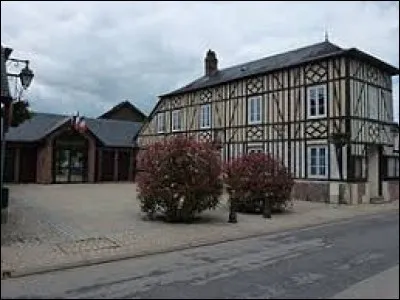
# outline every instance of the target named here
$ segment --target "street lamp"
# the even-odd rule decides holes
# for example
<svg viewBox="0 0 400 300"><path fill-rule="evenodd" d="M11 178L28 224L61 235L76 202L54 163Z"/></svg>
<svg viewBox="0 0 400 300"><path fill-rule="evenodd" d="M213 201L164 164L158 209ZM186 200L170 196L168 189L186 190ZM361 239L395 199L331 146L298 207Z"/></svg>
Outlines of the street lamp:
<svg viewBox="0 0 400 300"><path fill-rule="evenodd" d="M13 50L9 48L1 46L1 102L4 106L3 116L2 117L1 136L2 140L1 147L1 181L0 179L1 187L1 223L3 223L3 209L8 208L8 189L4 188L4 168L6 144L5 136L11 123L11 110L13 99L10 95L8 77L20 78L22 90L14 96L19 100L23 91L29 87L34 77L33 71L29 69L29 60L25 60L10 58L9 57ZM7 72L6 63L7 61L11 61L15 63L15 67L18 67L20 63L24 63L25 67L17 74ZM5 223L7 218L6 216L4 221Z"/></svg>
<svg viewBox="0 0 400 300"><path fill-rule="evenodd" d="M24 60L12 58L9 58L8 61L10 61L14 62L16 67L18 67L20 63L24 63L25 67L21 70L19 74L9 73L7 73L7 76L12 77L16 77L20 79L23 90L26 90L30 85L33 79L34 75L32 71L29 67L29 60Z"/></svg>

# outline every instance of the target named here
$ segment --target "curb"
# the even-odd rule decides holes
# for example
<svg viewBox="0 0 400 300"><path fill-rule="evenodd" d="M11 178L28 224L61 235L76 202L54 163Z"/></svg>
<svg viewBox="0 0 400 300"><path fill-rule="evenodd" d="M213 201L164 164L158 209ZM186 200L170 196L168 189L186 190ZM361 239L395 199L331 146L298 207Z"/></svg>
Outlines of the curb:
<svg viewBox="0 0 400 300"><path fill-rule="evenodd" d="M355 218L360 219L379 216L383 214L399 214L399 209L390 210L364 214L340 218L336 220L331 220L319 222L312 224L304 225L296 227L290 227L262 233L248 234L244 236L229 237L217 241L199 242L194 242L184 245L173 246L166 249L158 250L149 250L136 253L127 253L105 257L83 259L75 262L69 262L51 265L47 266L31 267L19 270L2 270L1 275L1 280L24 277L32 275L35 275L84 267L124 260L136 258L139 258L185 250L191 249L199 247L210 246L229 242L249 239L264 236L282 234L288 232L309 230L331 225L336 225L342 223L347 223L353 221Z"/></svg>

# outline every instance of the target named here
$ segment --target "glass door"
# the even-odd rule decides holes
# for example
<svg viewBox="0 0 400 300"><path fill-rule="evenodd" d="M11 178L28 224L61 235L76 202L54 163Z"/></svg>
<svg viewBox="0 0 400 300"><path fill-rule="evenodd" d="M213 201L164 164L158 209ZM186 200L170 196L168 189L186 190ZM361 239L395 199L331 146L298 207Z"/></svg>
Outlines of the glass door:
<svg viewBox="0 0 400 300"><path fill-rule="evenodd" d="M69 181L69 164L70 150L68 149L61 148L56 150L56 159L55 164L56 162L55 171L55 181L58 183L64 183Z"/></svg>
<svg viewBox="0 0 400 300"><path fill-rule="evenodd" d="M78 150L70 150L70 159L69 174L70 176L69 181L72 182L83 182L84 180L84 156L82 151Z"/></svg>
<svg viewBox="0 0 400 300"><path fill-rule="evenodd" d="M55 183L83 182L86 181L86 157L84 154L84 149L78 149L64 148L65 147L56 149L55 164Z"/></svg>

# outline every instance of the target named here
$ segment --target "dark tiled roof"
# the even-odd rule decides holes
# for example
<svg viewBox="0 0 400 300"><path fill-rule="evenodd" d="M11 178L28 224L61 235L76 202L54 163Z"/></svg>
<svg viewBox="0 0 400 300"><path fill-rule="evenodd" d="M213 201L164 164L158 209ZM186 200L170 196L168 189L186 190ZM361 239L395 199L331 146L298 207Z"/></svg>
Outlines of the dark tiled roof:
<svg viewBox="0 0 400 300"><path fill-rule="evenodd" d="M343 49L329 42L320 43L301 48L283 53L271 56L242 64L219 70L218 72L211 76L204 76L179 89L167 94L168 95L192 91L198 89L226 82L249 76L258 74L298 64L325 55L343 51Z"/></svg>
<svg viewBox="0 0 400 300"><path fill-rule="evenodd" d="M5 53L6 49L1 46L1 89L0 91L2 99L3 97L10 98L9 86L7 77L6 66L6 55Z"/></svg>
<svg viewBox="0 0 400 300"><path fill-rule="evenodd" d="M143 117L143 119L146 119L147 117L145 114L134 105L130 102L126 100L120 103L113 107L108 111L98 117L99 119L106 118L107 118L112 114L122 108L125 107L134 111Z"/></svg>
<svg viewBox="0 0 400 300"><path fill-rule="evenodd" d="M141 123L117 120L97 119L85 118L88 129L106 146L115 147L130 147L135 146L134 137L139 130L142 124ZM17 127L11 127L6 136L7 141L20 142L35 142L42 139L62 125L69 121L69 116L55 114L41 113L34 113L31 119L27 120Z"/></svg>
<svg viewBox="0 0 400 300"><path fill-rule="evenodd" d="M142 125L142 123L136 122L118 120L96 119L86 119L87 125L91 132L99 138L106 146L121 147L130 147L135 145L134 138L137 133Z"/></svg>
<svg viewBox="0 0 400 300"><path fill-rule="evenodd" d="M193 91L231 81L254 75L266 73L275 70L294 66L324 58L346 53L366 59L377 65L388 69L392 73L398 73L399 70L355 48L348 49L344 49L325 40L324 42L315 44L283 53L238 65L220 70L211 76L204 76L179 89L161 96L168 96Z"/></svg>

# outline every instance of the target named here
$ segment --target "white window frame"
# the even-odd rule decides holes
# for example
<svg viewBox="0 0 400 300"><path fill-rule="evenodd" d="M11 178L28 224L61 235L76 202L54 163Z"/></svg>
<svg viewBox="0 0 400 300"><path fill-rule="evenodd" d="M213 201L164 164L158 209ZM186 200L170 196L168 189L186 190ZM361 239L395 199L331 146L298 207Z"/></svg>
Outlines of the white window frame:
<svg viewBox="0 0 400 300"><path fill-rule="evenodd" d="M166 129L166 125L165 118L166 117L165 112L162 112L157 114L157 133L165 133Z"/></svg>
<svg viewBox="0 0 400 300"><path fill-rule="evenodd" d="M311 178L327 178L328 176L329 152L328 154L329 149L327 145L309 145L308 148L307 155L308 173L308 177ZM316 149L316 165L315 165L317 172L316 174L312 174L311 170L313 166L312 163L311 155L312 149ZM320 150L323 149L325 150L324 168L325 172L324 174L320 174L320 169L322 165L320 163Z"/></svg>
<svg viewBox="0 0 400 300"><path fill-rule="evenodd" d="M248 124L260 124L262 121L262 98L263 97L259 96L248 97ZM259 108L259 110L257 113L256 108ZM253 110L254 107L254 112Z"/></svg>
<svg viewBox="0 0 400 300"><path fill-rule="evenodd" d="M307 92L307 117L310 118L322 118L327 117L327 89L325 84L323 85L316 85L308 87ZM324 97L323 101L324 113L322 114L319 113L319 105L320 105L318 97L320 88L321 89L323 89L323 93ZM313 90L316 96L315 103L315 114L311 114L311 94Z"/></svg>
<svg viewBox="0 0 400 300"><path fill-rule="evenodd" d="M211 115L212 117L211 110L211 104L205 104L200 106L200 128L203 129L207 128L211 128L211 119L212 121ZM206 113L207 111L207 115Z"/></svg>
<svg viewBox="0 0 400 300"><path fill-rule="evenodd" d="M260 144L259 145L257 144L251 144L253 145L248 145L247 148L247 152L248 154L253 153L265 153L264 147Z"/></svg>
<svg viewBox="0 0 400 300"><path fill-rule="evenodd" d="M172 131L174 132L183 130L182 129L182 118L181 113L182 113L180 109L176 109L178 110L173 110L171 114L172 127Z"/></svg>

